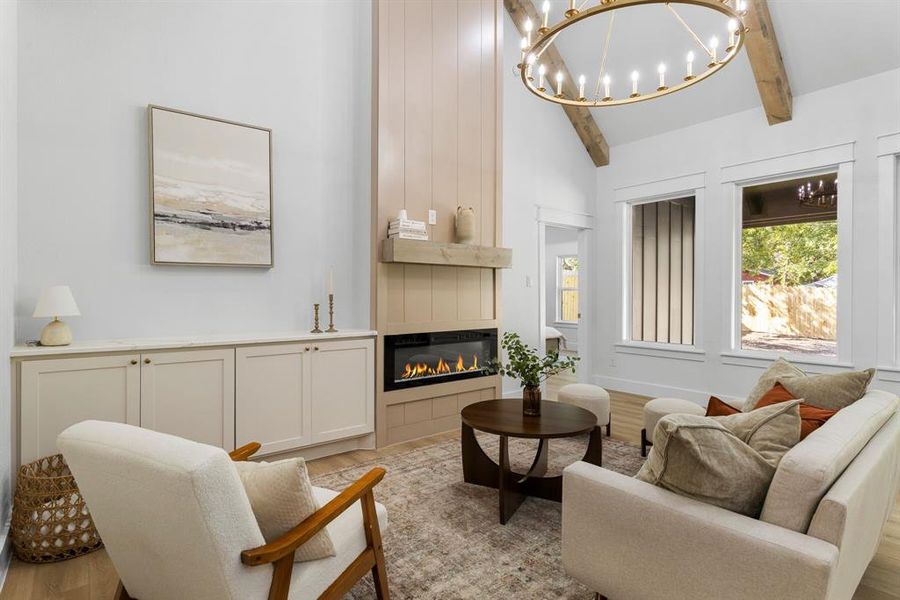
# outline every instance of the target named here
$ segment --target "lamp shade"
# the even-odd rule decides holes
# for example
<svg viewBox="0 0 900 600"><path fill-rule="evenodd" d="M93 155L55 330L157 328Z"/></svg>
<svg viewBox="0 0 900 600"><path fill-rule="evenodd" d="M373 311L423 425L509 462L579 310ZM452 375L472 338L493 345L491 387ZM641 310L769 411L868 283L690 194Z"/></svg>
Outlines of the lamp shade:
<svg viewBox="0 0 900 600"><path fill-rule="evenodd" d="M78 316L80 313L76 303L69 287L64 285L46 287L42 290L32 316L36 318L43 317Z"/></svg>

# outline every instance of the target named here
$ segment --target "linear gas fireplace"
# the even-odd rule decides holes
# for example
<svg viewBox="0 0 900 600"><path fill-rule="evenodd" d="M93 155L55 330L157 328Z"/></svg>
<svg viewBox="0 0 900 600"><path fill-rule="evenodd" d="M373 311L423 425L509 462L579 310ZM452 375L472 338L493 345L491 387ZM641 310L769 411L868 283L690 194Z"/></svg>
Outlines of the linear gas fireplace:
<svg viewBox="0 0 900 600"><path fill-rule="evenodd" d="M497 329L487 329L392 335L385 336L384 387L386 391L485 376L484 367L497 356Z"/></svg>

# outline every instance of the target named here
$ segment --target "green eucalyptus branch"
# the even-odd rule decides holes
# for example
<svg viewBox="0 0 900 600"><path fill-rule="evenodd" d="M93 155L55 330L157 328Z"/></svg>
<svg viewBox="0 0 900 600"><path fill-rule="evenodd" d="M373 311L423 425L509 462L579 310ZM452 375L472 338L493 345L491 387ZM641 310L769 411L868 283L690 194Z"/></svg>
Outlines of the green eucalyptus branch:
<svg viewBox="0 0 900 600"><path fill-rule="evenodd" d="M506 332L501 339L501 348L506 352L507 360L505 364L498 358L491 361L485 368L487 372L517 379L523 387L537 387L545 380L564 371L570 370L574 371L577 363L580 359L576 357L560 358L558 351L552 351L541 357L538 350L523 343L518 334L511 332Z"/></svg>

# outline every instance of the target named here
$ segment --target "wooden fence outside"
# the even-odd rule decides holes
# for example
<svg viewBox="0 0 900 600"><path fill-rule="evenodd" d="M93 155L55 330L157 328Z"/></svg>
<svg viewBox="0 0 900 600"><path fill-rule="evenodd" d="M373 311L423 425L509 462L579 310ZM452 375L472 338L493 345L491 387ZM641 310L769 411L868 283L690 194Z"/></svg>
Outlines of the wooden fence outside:
<svg viewBox="0 0 900 600"><path fill-rule="evenodd" d="M752 283L742 285L742 330L748 331L822 339L836 339L836 288L773 285L762 283Z"/></svg>

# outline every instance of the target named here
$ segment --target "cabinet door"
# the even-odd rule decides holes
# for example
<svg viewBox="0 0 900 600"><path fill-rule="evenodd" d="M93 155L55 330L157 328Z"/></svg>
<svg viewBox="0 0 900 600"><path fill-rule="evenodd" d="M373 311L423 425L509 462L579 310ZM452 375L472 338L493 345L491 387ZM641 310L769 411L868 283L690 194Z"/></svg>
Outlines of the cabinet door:
<svg viewBox="0 0 900 600"><path fill-rule="evenodd" d="M311 344L283 344L241 348L236 349L236 442L238 446L255 441L262 444L260 455L289 450L310 444L310 432L309 382L307 373Z"/></svg>
<svg viewBox="0 0 900 600"><path fill-rule="evenodd" d="M332 341L317 343L310 355L310 382L312 439L314 444L374 432L374 342L370 339L360 340Z"/></svg>
<svg viewBox="0 0 900 600"><path fill-rule="evenodd" d="M140 425L140 369L138 365L139 355L116 355L111 356L25 361L21 364L20 394L21 418L20 461L26 463L41 457L57 453L56 438L67 427L83 420L93 419Z"/></svg>
<svg viewBox="0 0 900 600"><path fill-rule="evenodd" d="M234 449L234 349L196 350L151 353L141 355L141 426L230 450Z"/></svg>

